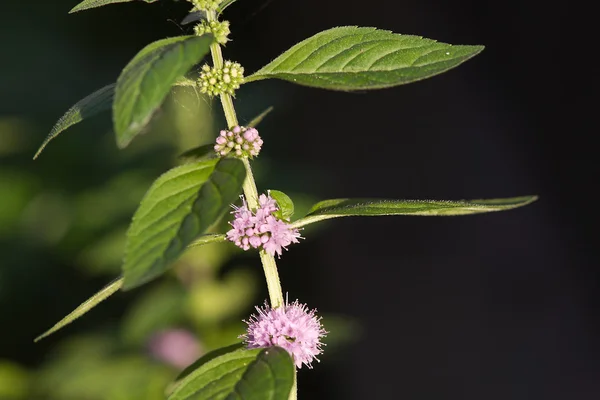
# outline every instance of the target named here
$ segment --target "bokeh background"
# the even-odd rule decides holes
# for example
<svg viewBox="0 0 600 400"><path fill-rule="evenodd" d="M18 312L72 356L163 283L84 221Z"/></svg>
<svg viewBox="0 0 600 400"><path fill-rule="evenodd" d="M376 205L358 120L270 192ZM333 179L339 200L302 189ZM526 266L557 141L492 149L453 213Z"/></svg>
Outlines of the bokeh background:
<svg viewBox="0 0 600 400"><path fill-rule="evenodd" d="M414 1L366 2L358 0L240 0L225 13L234 31L225 56L242 62L250 74L300 40L335 25L373 26L457 44L485 44L486 50L471 61L439 77L390 90L350 94L311 89L277 81L251 83L239 91L236 106L243 123L270 106L276 107L259 128L266 143L256 166L259 187L283 190L296 201L299 214L315 200L338 197L465 199L540 194L538 203L509 212L453 218L392 217L337 220L304 232L303 245L292 246L280 261L283 284L289 295L318 308L331 335L321 363L299 373L301 399L512 399L597 399L600 395L600 298L595 203L589 188L597 183L596 149L585 141L591 135L592 85L574 82L584 72L571 45L578 40L578 25L569 20L571 4L553 7L544 2ZM189 360L213 348L234 342L244 326L241 320L267 297L257 257L220 245L188 252L168 276L133 292L118 293L66 329L35 345L33 339L118 275L124 234L136 204L155 177L177 163L177 154L193 146L209 142L223 125L219 107L190 90L176 90L155 118L148 133L121 152L115 146L108 112L63 132L35 162L30 159L56 120L76 101L116 79L121 68L148 42L192 31L180 23L189 7L187 3L162 0L155 4L129 3L68 15L76 0L37 2L7 0L0 5L0 293L0 400L150 400L163 398L164 388Z"/></svg>

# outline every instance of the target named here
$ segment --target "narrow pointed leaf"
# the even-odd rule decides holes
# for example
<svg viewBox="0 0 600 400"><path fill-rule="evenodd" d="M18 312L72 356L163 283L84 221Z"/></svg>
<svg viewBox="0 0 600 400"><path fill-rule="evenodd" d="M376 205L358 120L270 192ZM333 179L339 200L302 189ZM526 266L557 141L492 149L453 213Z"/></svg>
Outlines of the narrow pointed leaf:
<svg viewBox="0 0 600 400"><path fill-rule="evenodd" d="M247 350L232 346L228 348L217 350L215 356L211 353L199 360L197 368L189 373L176 384L168 400L223 400L227 399L246 400L288 400L294 380L294 365L291 357L284 349L276 347ZM223 349L232 351L223 353Z"/></svg>
<svg viewBox="0 0 600 400"><path fill-rule="evenodd" d="M126 147L134 137L138 135L150 120L152 116L162 103L170 91L171 87L180 81L179 79L208 54L213 38L212 34L202 36L182 36L160 40L147 46L138 53L123 70L117 81L113 106L113 119L117 142L120 148Z"/></svg>
<svg viewBox="0 0 600 400"><path fill-rule="evenodd" d="M222 0L221 4L219 6L219 12L221 13L228 7L232 4L238 0Z"/></svg>
<svg viewBox="0 0 600 400"><path fill-rule="evenodd" d="M38 337L33 341L37 342L46 337L61 329L86 313L97 305L120 289L123 284L123 278L118 278L105 287L100 291L80 305L73 311L57 323L50 329Z"/></svg>
<svg viewBox="0 0 600 400"><path fill-rule="evenodd" d="M201 11L197 10L199 11L193 11L188 14L181 22L180 25L185 25L202 20L202 19L206 19L206 13L205 11Z"/></svg>
<svg viewBox="0 0 600 400"><path fill-rule="evenodd" d="M146 3L153 3L159 0L85 0L80 3L68 12L72 13L89 9L103 6L111 4L128 2L135 1L142 1Z"/></svg>
<svg viewBox="0 0 600 400"><path fill-rule="evenodd" d="M98 90L79 101L62 116L54 126L36 153L33 158L36 159L41 153L47 145L53 139L66 129L80 122L85 119L107 110L111 109L115 88L115 84L110 84Z"/></svg>
<svg viewBox="0 0 600 400"><path fill-rule="evenodd" d="M236 200L241 191L245 173L244 165L240 160L229 158L220 160L210 160L176 167L164 174L155 181L143 199L134 216L128 232L123 269L124 283L124 290L136 287L164 273L168 268L196 238L217 222ZM222 241L222 235L214 235L214 241Z"/></svg>
<svg viewBox="0 0 600 400"><path fill-rule="evenodd" d="M255 127L262 122L262 120L275 108L272 106L266 109L260 114L250 121L247 125L249 127Z"/></svg>
<svg viewBox="0 0 600 400"><path fill-rule="evenodd" d="M392 32L369 27L346 26L334 28L320 33L297 44L270 63L246 79L246 82L270 78L282 79L298 84L326 89L347 91L386 88L421 80L442 73L463 63L483 50L484 46L452 45L417 36L396 34Z"/></svg>
<svg viewBox="0 0 600 400"><path fill-rule="evenodd" d="M35 339L34 341L37 342L61 329L92 309L97 305L120 289L123 285L123 278L119 277L89 299L83 303L72 312L57 323L50 329ZM208 243L221 242L226 240L226 236L222 234L207 234L201 236L188 245L188 248L201 246Z"/></svg>
<svg viewBox="0 0 600 400"><path fill-rule="evenodd" d="M313 223L332 218L355 216L413 215L420 216L443 216L464 215L507 210L527 205L537 200L537 196L524 196L522 197L481 200L455 201L415 200L389 200L367 199L341 199L325 200L314 205L306 216L296 221L292 225L297 228Z"/></svg>
<svg viewBox="0 0 600 400"><path fill-rule="evenodd" d="M206 244L213 243L224 242L227 240L225 234L205 234L196 239L190 243L187 247L189 248L198 247Z"/></svg>

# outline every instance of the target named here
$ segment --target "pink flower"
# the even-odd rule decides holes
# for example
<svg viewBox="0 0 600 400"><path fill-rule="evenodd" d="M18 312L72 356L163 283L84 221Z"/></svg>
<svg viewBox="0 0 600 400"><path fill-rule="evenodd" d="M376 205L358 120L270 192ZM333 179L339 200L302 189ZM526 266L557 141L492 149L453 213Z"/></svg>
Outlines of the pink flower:
<svg viewBox="0 0 600 400"><path fill-rule="evenodd" d="M273 309L267 303L263 308L255 307L259 315L252 315L249 321L245 321L248 325L247 333L239 337L245 341L249 349L276 346L280 346L289 352L298 368L303 364L311 368L313 359L319 361L316 356L322 353L322 346L321 339L328 333L322 328L321 319L316 316L316 310L308 310L307 306L296 301L290 304L286 302L284 306Z"/></svg>
<svg viewBox="0 0 600 400"><path fill-rule="evenodd" d="M239 126L235 126L229 131L225 130L221 130L214 147L215 152L220 156L225 156L232 152L238 157L247 157L251 158L258 155L262 147L263 141L255 128L248 128Z"/></svg>
<svg viewBox="0 0 600 400"><path fill-rule="evenodd" d="M288 224L272 216L266 217L267 231L270 232L270 237L263 245L263 249L273 256L276 252L280 257L282 253L282 248L285 248L292 243L299 243L298 238L301 236L297 230L289 228Z"/></svg>
<svg viewBox="0 0 600 400"><path fill-rule="evenodd" d="M234 209L233 213L235 218L230 224L233 228L226 233L228 239L244 250L262 247L268 254L281 256L282 250L292 243L298 243L301 236L297 228L290 228L289 224L271 215L279 209L275 200L268 195L262 194L259 198L259 206L255 213L249 210L245 199L243 199L243 205Z"/></svg>

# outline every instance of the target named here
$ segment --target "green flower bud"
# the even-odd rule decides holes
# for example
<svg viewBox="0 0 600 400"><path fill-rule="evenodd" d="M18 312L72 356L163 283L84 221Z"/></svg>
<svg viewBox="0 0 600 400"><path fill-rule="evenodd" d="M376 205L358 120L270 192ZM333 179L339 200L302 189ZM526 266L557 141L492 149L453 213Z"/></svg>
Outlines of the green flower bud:
<svg viewBox="0 0 600 400"><path fill-rule="evenodd" d="M199 10L204 11L216 11L222 1L223 0L191 0L192 4Z"/></svg>
<svg viewBox="0 0 600 400"><path fill-rule="evenodd" d="M225 61L223 68L219 69L205 65L203 66L198 80L200 89L202 93L207 93L210 97L218 96L225 93L233 95L244 81L244 69L239 63L235 63L231 61Z"/></svg>
<svg viewBox="0 0 600 400"><path fill-rule="evenodd" d="M210 21L202 20L194 29L196 35L200 36L209 33L213 34L217 42L223 45L229 40L228 36L230 33L229 25L230 27L229 21Z"/></svg>

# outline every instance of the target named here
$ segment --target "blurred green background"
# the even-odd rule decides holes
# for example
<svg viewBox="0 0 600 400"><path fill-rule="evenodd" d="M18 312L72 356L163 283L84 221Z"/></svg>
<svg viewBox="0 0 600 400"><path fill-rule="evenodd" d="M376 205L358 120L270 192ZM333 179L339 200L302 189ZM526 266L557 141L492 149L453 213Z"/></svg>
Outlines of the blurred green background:
<svg viewBox="0 0 600 400"><path fill-rule="evenodd" d="M177 155L190 148L213 141L216 132L223 126L219 105L189 88L175 89L146 132L134 145L123 151L117 151L111 131L110 112L87 120L62 134L35 162L31 157L57 118L79 99L114 80L127 61L148 42L192 30L175 23L186 15L189 3L162 2L158 5L128 4L67 16L73 0L36 3L35 8L23 2L3 3L0 34L4 51L20 58L3 64L1 77L0 150L0 314L3 321L0 346L0 400L41 399L74 400L148 400L164 398L165 388L178 372L207 351L236 342L246 325L242 322L265 297L258 257L239 252L234 246L219 244L190 250L175 266L168 276L132 293L119 293L64 330L35 345L32 340L119 274L125 235L131 216L151 182L178 162ZM247 122L278 99L277 91L252 94L252 105L239 107L240 121ZM266 159L255 167L259 181L265 178ZM297 195L299 212L307 208L309 197ZM228 228L223 222L221 232Z"/></svg>
<svg viewBox="0 0 600 400"><path fill-rule="evenodd" d="M250 74L302 39L333 26L350 25L372 26L458 44L485 44L487 50L460 67L438 77L390 90L350 94L311 89L277 81L262 81L241 87L235 103L242 124L270 106L276 107L258 128L266 144L254 166L260 189L281 189L293 198L300 214L312 201L340 197L463 199L540 195L540 201L515 211L456 218L347 218L303 232L302 245L291 246L279 262L284 290L319 311L329 335L321 363L299 372L301 399L521 400L599 399L600 387L599 259L595 197L587 195L597 180L597 145L588 142L598 132L588 123L595 111L590 82L574 83L577 77L585 78L585 61L574 60L575 44L586 43L578 17L584 13L569 2L556 7L540 1L491 3L471 0L410 0L366 3L362 0L239 0L227 10L233 41L226 46L225 57L241 62ZM224 123L218 105L189 90L176 90L154 118L147 132L122 152L116 148L108 112L71 128L51 143L36 162L31 158L57 119L75 102L116 79L121 69L146 43L190 32L193 27L180 25L190 6L183 1L133 2L67 15L78 0L33 1L4 0L0 8L0 400L157 400L183 364L209 349L235 341L253 307L267 297L258 257L226 245L207 246L186 254L167 276L134 291L116 294L68 327L35 345L33 339L118 275L125 230L138 201L155 178L176 164L179 152L211 141Z"/></svg>

